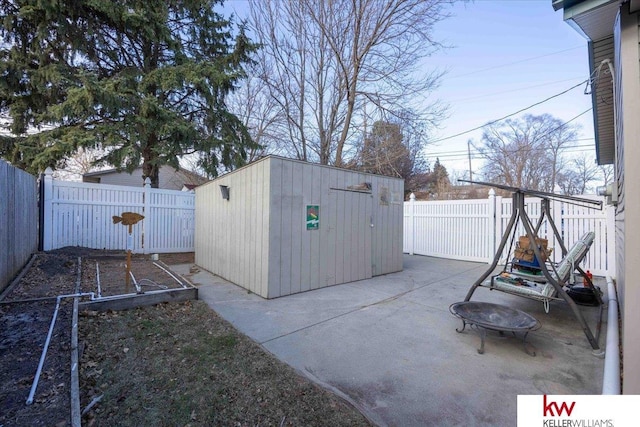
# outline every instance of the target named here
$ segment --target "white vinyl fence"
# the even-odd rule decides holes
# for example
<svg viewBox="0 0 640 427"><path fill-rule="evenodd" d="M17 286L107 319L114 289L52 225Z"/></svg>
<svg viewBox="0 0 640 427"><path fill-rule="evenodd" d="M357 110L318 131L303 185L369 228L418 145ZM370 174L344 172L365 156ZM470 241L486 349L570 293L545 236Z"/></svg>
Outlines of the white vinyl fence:
<svg viewBox="0 0 640 427"><path fill-rule="evenodd" d="M127 248L128 227L113 223L112 217L128 211L142 214L146 219L133 226L133 253L194 252L195 194L186 192L154 189L148 187L131 187L73 182L54 181L49 173L45 173L43 186L42 244L44 251L69 246L80 246L98 249L123 250ZM404 203L403 249L405 253L488 263L492 261L511 214L512 198L491 195L486 199L475 200L421 201L412 200ZM587 231L595 231L596 238L582 266L594 274L615 277L614 210L613 206L605 206L601 211L558 201L552 201L551 214L568 248ZM561 250L547 221L544 221L539 235L548 239L554 261L560 261ZM539 198L527 198L525 207L534 224L540 214L541 204ZM515 232L515 237L525 234L521 224ZM502 255L501 263L507 260L509 244Z"/></svg>
<svg viewBox="0 0 640 427"><path fill-rule="evenodd" d="M127 250L128 227L119 223L113 224L112 216L119 216L124 212L137 212L146 218L132 227L133 240L132 253L153 253L190 252L194 251L195 194L181 191L153 189L148 184L143 187L132 187L76 182L56 181L52 179L51 172L47 171L44 178L44 212L42 220L43 234L43 250L50 250L68 246L79 246L97 249L118 250Z"/></svg>
<svg viewBox="0 0 640 427"><path fill-rule="evenodd" d="M487 199L446 201L416 201L412 199L404 204L404 228L403 249L404 253L491 263L512 213L512 199L508 197L493 196L493 190ZM615 277L614 206L604 206L602 210L589 208L559 201L551 201L551 212L553 220L561 234L567 249L586 232L594 230L596 237L582 266L596 275L607 275ZM552 251L552 261L559 262L562 252L548 221L544 221L540 231L540 237L547 238ZM541 200L537 198L527 198L525 204L526 210L535 226L541 211ZM509 240L501 257L501 264L513 255L506 253L510 249ZM515 232L515 237L526 234L523 227L519 225ZM593 196L596 200L605 198Z"/></svg>

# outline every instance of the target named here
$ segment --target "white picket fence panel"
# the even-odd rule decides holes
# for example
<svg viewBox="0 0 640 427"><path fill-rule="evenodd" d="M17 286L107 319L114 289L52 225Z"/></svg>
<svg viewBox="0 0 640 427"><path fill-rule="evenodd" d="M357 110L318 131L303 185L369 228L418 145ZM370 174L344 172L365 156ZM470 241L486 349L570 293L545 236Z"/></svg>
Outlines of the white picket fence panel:
<svg viewBox="0 0 640 427"><path fill-rule="evenodd" d="M149 195L150 201L147 211L150 219L145 225L145 235L148 241L148 245L145 249L147 253L186 252L193 252L195 248L195 194L173 190L162 190L150 189Z"/></svg>
<svg viewBox="0 0 640 427"><path fill-rule="evenodd" d="M44 175L44 213L42 221L43 250L49 250L69 246L79 246L98 249L123 250L127 248L128 227L113 223L112 217L127 211L138 212L146 217L141 223L133 226L133 253L194 252L195 212L195 193L158 189L60 181L53 180L50 173ZM512 199L490 195L487 199L444 201L410 201L404 203L403 249L405 253L479 262L491 262L511 215ZM565 244L568 248L587 231L595 231L596 238L582 266L597 275L615 276L614 208L606 205L603 210L592 209L552 200L551 210L555 223L562 233ZM539 235L549 239L553 260L559 262L561 251L546 220ZM526 198L525 207L534 225L542 210L539 198ZM526 234L520 224L515 236ZM503 264L509 255L505 251L500 259Z"/></svg>
<svg viewBox="0 0 640 427"><path fill-rule="evenodd" d="M446 258L485 262L493 253L492 222L493 210L489 200L457 200L451 201L405 202L404 215L404 252Z"/></svg>
<svg viewBox="0 0 640 427"><path fill-rule="evenodd" d="M512 212L512 199L491 195L486 199L447 201L420 201L410 200L404 204L403 250L405 253L479 262L491 262L507 226ZM553 220L562 236L566 247L570 248L585 232L591 231L595 232L595 241L581 266L596 275L608 275L615 278L615 254L614 221L615 207L606 205L602 210L589 208L554 200L551 206ZM560 245L556 240L548 221L544 221L540 230L539 236L549 239L549 245L552 249L552 259L556 262L560 261L562 252ZM525 201L525 208L534 226L541 213L541 199L528 197ZM503 263L513 254L507 253L511 247L509 240L499 262ZM518 224L515 237L526 234L522 225ZM595 196L586 196L600 201L605 198Z"/></svg>
<svg viewBox="0 0 640 427"><path fill-rule="evenodd" d="M45 173L44 182L43 249L50 250L68 246L79 246L97 249L118 250L127 250L128 226L113 223L112 216L119 216L124 212L136 212L145 216L144 220L132 227L133 240L131 250L135 253L151 253L190 252L194 251L195 194L181 191L154 189L147 185L143 187L133 187L53 180L50 173Z"/></svg>

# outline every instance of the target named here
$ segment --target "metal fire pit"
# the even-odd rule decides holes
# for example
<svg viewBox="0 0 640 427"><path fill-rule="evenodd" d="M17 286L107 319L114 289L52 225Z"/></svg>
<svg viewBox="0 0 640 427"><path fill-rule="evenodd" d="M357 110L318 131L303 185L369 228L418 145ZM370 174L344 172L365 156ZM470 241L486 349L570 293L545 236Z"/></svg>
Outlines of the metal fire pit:
<svg viewBox="0 0 640 427"><path fill-rule="evenodd" d="M524 334L523 339L524 349L527 354L535 357L535 352L527 350L526 338L529 332L539 329L541 325L537 319L523 311L502 305L484 302L477 302L468 301L455 303L450 306L450 312L462 320L463 324L462 329L456 328L456 331L460 333L464 331L467 325L475 329L479 332L481 340L481 345L477 353L484 354L484 343L486 335L486 330L492 330L497 331L502 335L506 332L512 332L515 337L517 332L521 332Z"/></svg>

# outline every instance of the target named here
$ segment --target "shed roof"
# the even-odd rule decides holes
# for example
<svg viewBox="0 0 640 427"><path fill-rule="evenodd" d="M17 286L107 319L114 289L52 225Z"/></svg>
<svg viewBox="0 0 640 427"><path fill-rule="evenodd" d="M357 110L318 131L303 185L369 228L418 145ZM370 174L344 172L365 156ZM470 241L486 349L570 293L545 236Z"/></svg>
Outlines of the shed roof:
<svg viewBox="0 0 640 427"><path fill-rule="evenodd" d="M280 159L285 161L301 163L315 166L323 168L328 168L360 174L375 176L382 176L389 179L396 179L404 181L404 179L400 177L396 177L383 175L379 175L367 172L360 171L356 169L351 169L338 167L330 165L325 165L297 159L280 156L272 154L268 154L270 155L263 156L237 169L235 169L219 176L211 182L228 175L242 171L247 168L251 167L255 164L270 158L276 159Z"/></svg>

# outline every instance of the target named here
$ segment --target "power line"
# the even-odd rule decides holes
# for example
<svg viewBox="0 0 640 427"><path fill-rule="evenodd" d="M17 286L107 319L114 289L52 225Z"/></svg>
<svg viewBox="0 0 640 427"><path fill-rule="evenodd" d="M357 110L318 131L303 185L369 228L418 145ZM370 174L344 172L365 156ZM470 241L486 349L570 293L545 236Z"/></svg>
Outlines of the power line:
<svg viewBox="0 0 640 427"><path fill-rule="evenodd" d="M459 150L452 150L436 152L425 153L430 157L447 156L459 154L462 155L467 156L468 150L466 149L461 149ZM594 141L596 138L578 138L576 139L568 140L564 143L570 143L584 141ZM578 145L574 146L567 146L567 148L574 147L585 147L591 145Z"/></svg>
<svg viewBox="0 0 640 427"><path fill-rule="evenodd" d="M534 85L518 88L503 91L495 92L489 92L489 93L466 98L448 100L447 103L453 103L472 100L476 99L485 98L510 93L523 91L529 89L553 85L557 83L563 83L569 81L574 81L582 78L582 76L577 77L566 79L558 80L541 83Z"/></svg>
<svg viewBox="0 0 640 427"><path fill-rule="evenodd" d="M588 108L588 109L577 115L565 122L555 128L551 129L544 134L538 138L541 139L554 132L564 127L570 123L588 112L592 110L592 108ZM564 149L581 148L592 148L592 145L577 145L575 146L571 146L563 147ZM543 150L550 149L547 147L533 147L531 146L525 149L530 152L536 150ZM504 150L507 154L522 150L523 149L515 149L513 150ZM582 140L590 140L594 138L588 138L584 139L578 139L565 141L568 142L572 142ZM485 156L478 152L474 152L474 157L477 153L480 157L478 158L484 158ZM573 152L573 150L567 150L564 152ZM449 156L445 155L443 156L437 156L445 158ZM471 156L470 151L467 155ZM580 151L586 151L584 150L577 150ZM454 155L458 156L459 154Z"/></svg>
<svg viewBox="0 0 640 427"><path fill-rule="evenodd" d="M481 125L463 132L458 133L447 137L437 139L429 142L431 143L435 143L447 140L473 132L473 131L481 129L489 125L494 124L507 118L511 117L548 101L564 94L588 82L588 79L582 81L578 84L571 87L563 91L549 97L543 100L528 106L515 112L494 120ZM590 110L590 109L582 113L578 117L583 114Z"/></svg>
<svg viewBox="0 0 640 427"><path fill-rule="evenodd" d="M435 156L430 155L426 155L427 158L432 158L437 157L438 159L451 160L460 160L468 158L468 152L461 153L443 154ZM577 152L586 151L590 149L593 149L593 145L589 144L583 144L581 145L576 145L563 147L562 150L563 153ZM524 148L519 150L504 150L504 154L512 154L518 151L532 152L537 151L542 151L549 150L549 147L532 147L528 148ZM485 157L478 151L472 151L471 155L473 159L484 159Z"/></svg>
<svg viewBox="0 0 640 427"><path fill-rule="evenodd" d="M448 77L450 79L462 77L479 73L509 66L538 59L562 53L584 47L584 45L582 45L542 55L527 58L509 63L497 65L467 73L455 75Z"/></svg>
<svg viewBox="0 0 640 427"><path fill-rule="evenodd" d="M592 110L592 108L589 108L581 113L560 125L550 130L538 138L541 139L567 125L581 116ZM562 148L569 149L564 152L574 152L573 148L594 148L590 145L577 145L575 146L568 146ZM547 147L533 147L529 146L531 147L526 148L527 151L543 150L550 149ZM481 158L486 158L481 153L477 152L474 155L474 159ZM517 149L515 150L505 150L507 154L516 152L523 149ZM585 150L576 150L579 151L587 151ZM477 153L479 157L475 157ZM448 156L440 156L445 158ZM468 156L472 155L469 152ZM572 141L578 141L576 140L569 140Z"/></svg>

